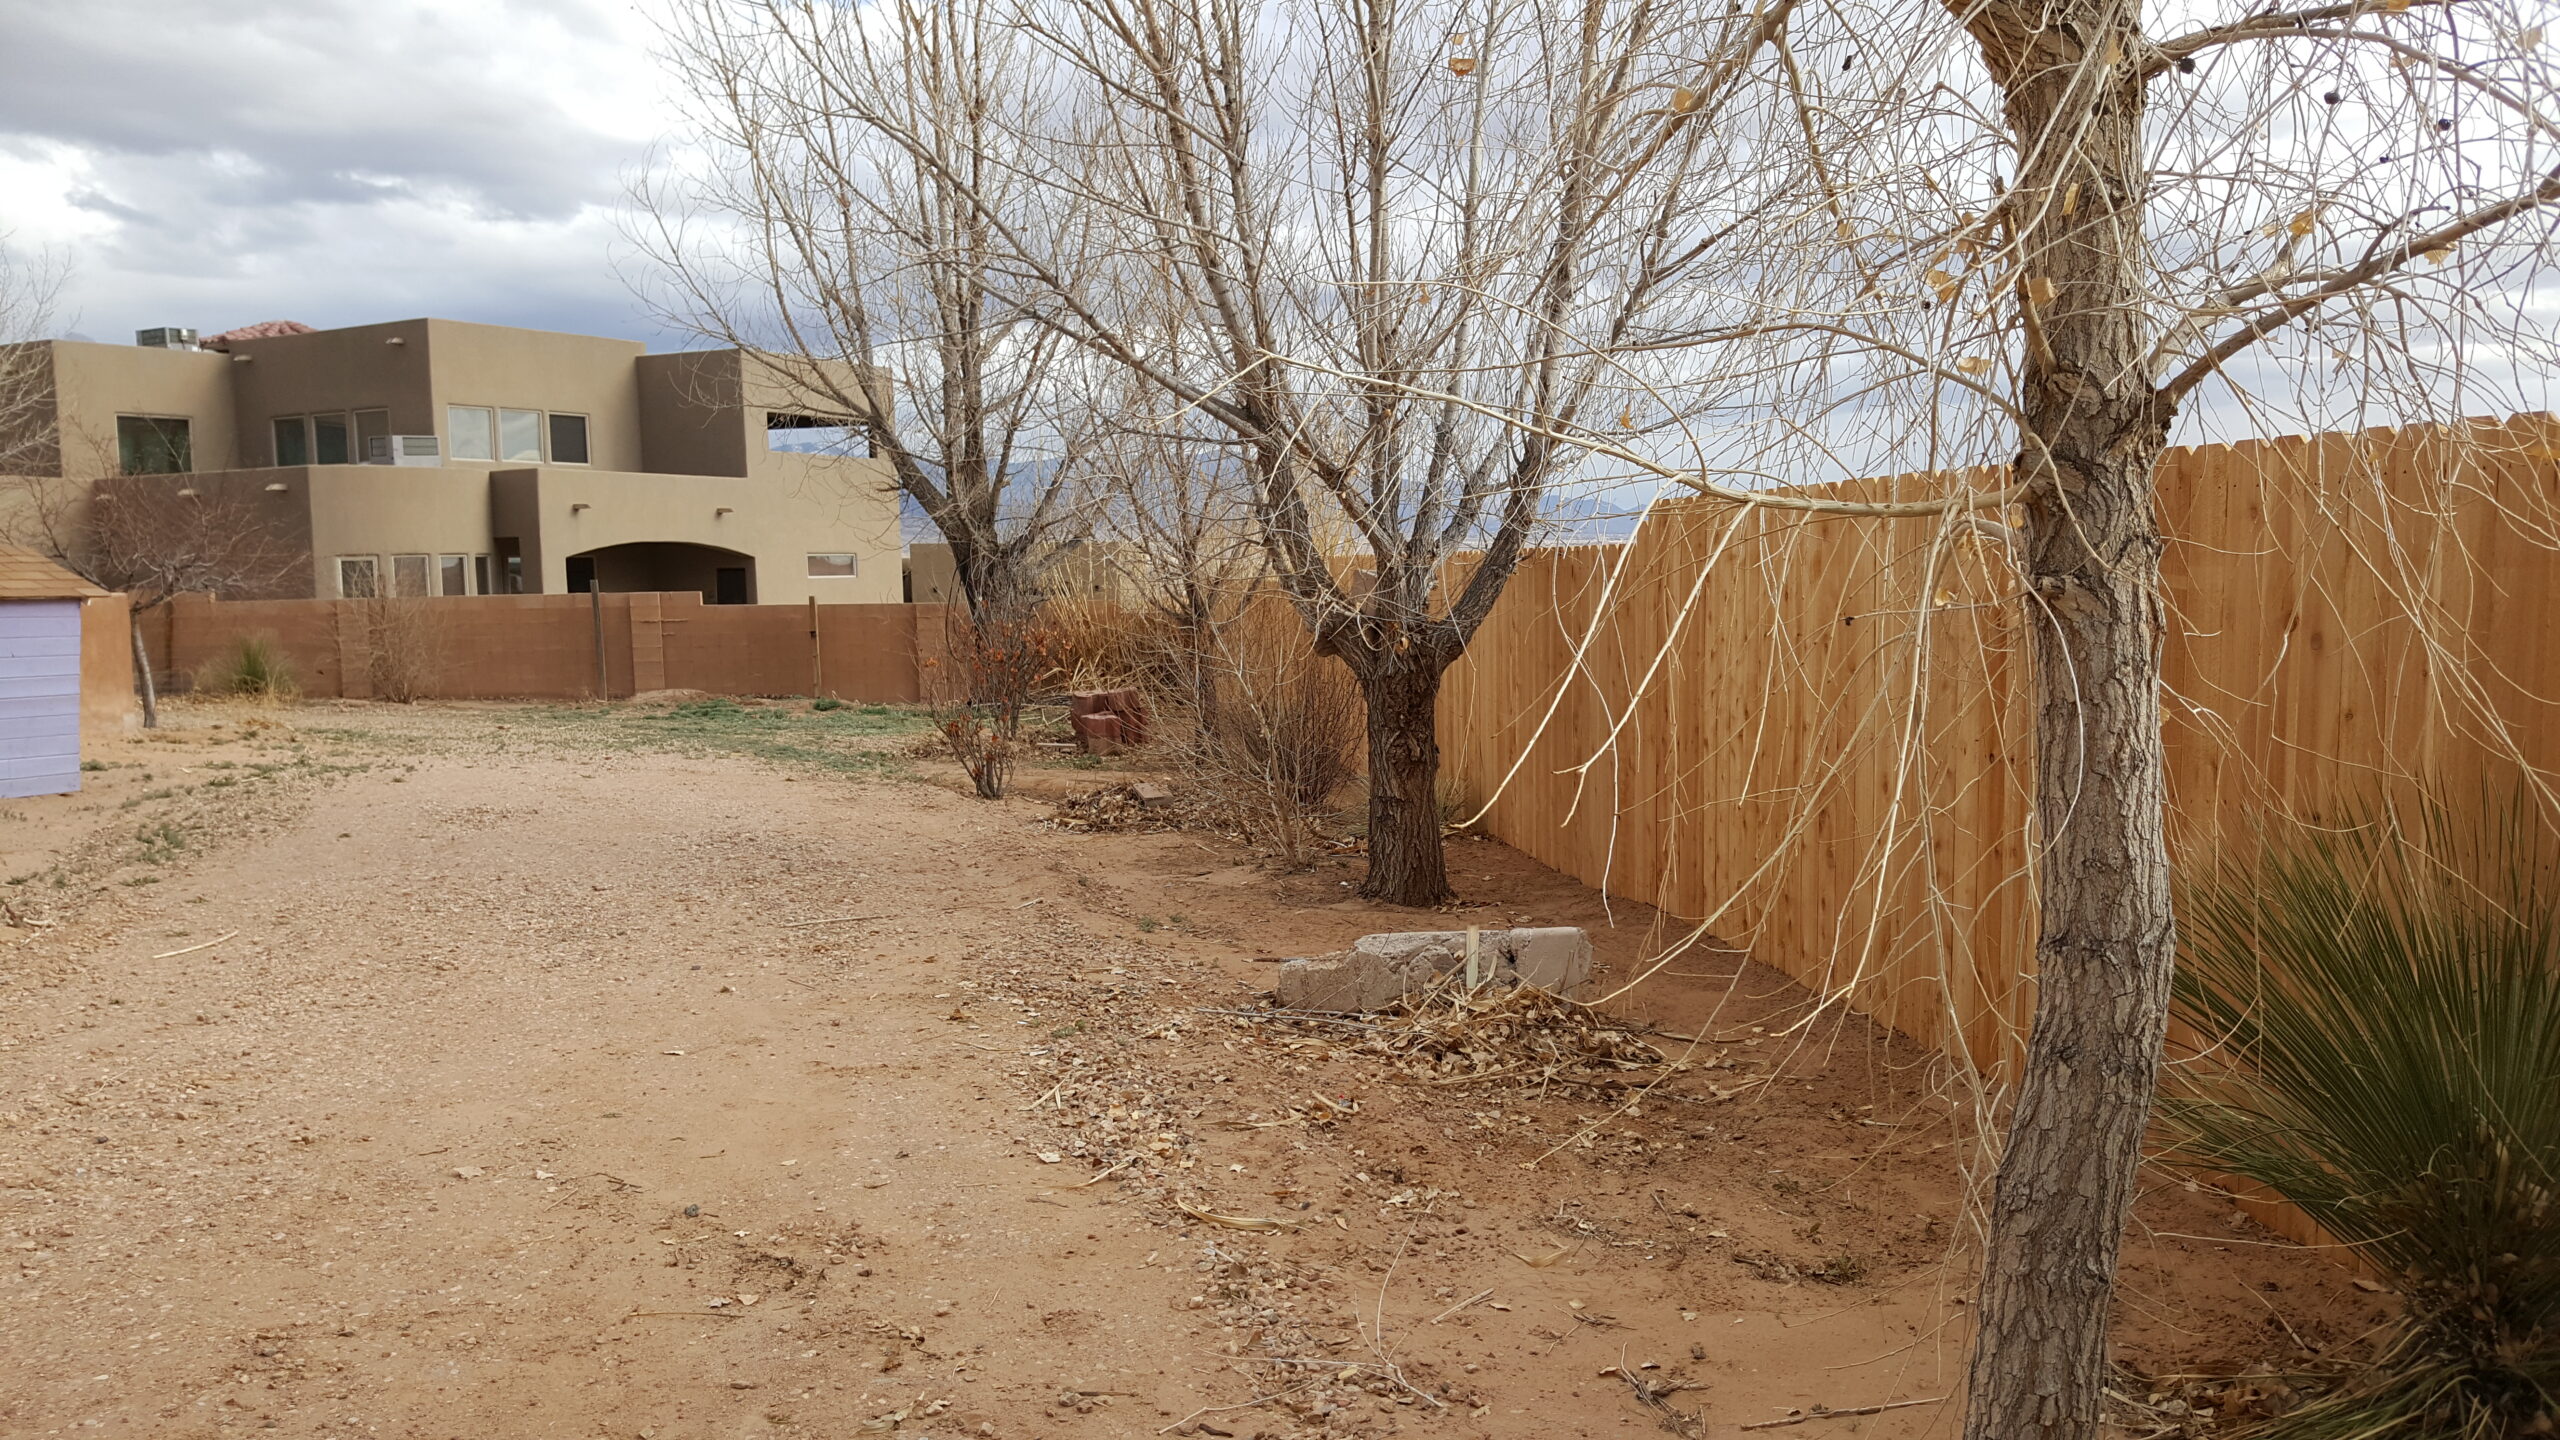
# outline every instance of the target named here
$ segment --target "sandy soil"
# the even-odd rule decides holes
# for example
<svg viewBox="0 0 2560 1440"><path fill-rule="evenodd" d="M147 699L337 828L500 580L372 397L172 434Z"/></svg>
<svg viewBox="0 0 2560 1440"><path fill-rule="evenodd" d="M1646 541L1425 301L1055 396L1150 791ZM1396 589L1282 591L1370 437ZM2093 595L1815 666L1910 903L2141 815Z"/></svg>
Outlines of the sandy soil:
<svg viewBox="0 0 2560 1440"><path fill-rule="evenodd" d="M1275 880L1203 836L1063 834L1031 799L987 805L896 773L614 741L496 707L178 712L170 734L119 747L86 795L0 809L0 1162L0 1436L943 1436L1720 1434L1808 1407L1937 1400L1956 1388L1966 1336L1959 1140L1925 1057L1851 1024L1797 1046L1769 1038L1808 998L1774 974L1719 954L1685 959L1639 995L1641 1013L1725 1061L1625 1112L1587 1088L1416 1084L1339 1034L1233 1016L1271 983L1262 956L1323 951L1367 931L1517 920L1603 926L1599 898L1490 841L1457 842L1470 906L1427 916L1346 901L1348 867ZM2335 1347L2370 1324L2374 1297L2164 1174L2131 1250L2119 1351L2138 1372L2231 1370ZM1780 1432L1890 1437L1953 1434L1953 1406L1937 1402ZM1621 904L1600 945L1619 975L1645 954L1655 917ZM1181 1208L1272 1224L1240 1230Z"/></svg>

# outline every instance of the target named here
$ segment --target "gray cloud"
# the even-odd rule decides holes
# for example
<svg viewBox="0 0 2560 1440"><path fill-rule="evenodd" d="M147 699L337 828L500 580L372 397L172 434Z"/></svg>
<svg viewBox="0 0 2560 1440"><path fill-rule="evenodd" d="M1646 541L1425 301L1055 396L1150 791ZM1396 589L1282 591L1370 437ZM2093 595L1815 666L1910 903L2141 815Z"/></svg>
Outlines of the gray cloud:
<svg viewBox="0 0 2560 1440"><path fill-rule="evenodd" d="M645 337L648 326L612 270L622 178L646 153L655 72L624 9L603 0L52 0L0 0L0 158L61 180L49 202L69 240L47 234L27 196L0 195L0 230L65 245L72 275L63 321L109 339L136 325L192 322L208 329L284 316L326 326L426 313L503 323L548 324Z"/></svg>

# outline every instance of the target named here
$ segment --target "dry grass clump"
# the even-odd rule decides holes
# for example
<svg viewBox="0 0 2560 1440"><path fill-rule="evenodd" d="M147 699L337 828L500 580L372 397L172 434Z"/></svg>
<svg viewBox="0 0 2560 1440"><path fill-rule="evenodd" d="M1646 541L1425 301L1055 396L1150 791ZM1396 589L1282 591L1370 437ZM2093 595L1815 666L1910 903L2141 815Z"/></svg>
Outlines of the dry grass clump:
<svg viewBox="0 0 2560 1440"><path fill-rule="evenodd" d="M1126 688L1159 689L1172 677L1167 657L1174 652L1169 623L1151 610L1134 608L1105 597L1079 594L1048 601L1041 606L1038 621L1061 688L1080 691Z"/></svg>
<svg viewBox="0 0 2560 1440"><path fill-rule="evenodd" d="M274 635L260 631L240 638L229 650L197 667L191 678L192 691L200 695L250 699L273 702L288 701L300 696L299 683L294 665Z"/></svg>

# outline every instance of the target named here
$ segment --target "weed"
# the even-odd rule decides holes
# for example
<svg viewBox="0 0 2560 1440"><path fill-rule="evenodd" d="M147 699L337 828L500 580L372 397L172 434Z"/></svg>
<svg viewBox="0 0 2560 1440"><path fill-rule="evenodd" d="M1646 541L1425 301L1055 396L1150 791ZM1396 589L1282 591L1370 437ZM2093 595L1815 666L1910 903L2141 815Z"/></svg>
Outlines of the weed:
<svg viewBox="0 0 2560 1440"><path fill-rule="evenodd" d="M102 772L109 768L105 762L93 759L82 761L79 768L84 772Z"/></svg>
<svg viewBox="0 0 2560 1440"><path fill-rule="evenodd" d="M135 858L143 864L164 865L179 857L187 848L186 832L174 823L162 822L155 825L142 827L137 833L138 850Z"/></svg>
<svg viewBox="0 0 2560 1440"><path fill-rule="evenodd" d="M1870 1268L1864 1259L1844 1252L1818 1261L1804 1272L1811 1278L1834 1284L1855 1284L1866 1278Z"/></svg>
<svg viewBox="0 0 2560 1440"><path fill-rule="evenodd" d="M1152 916L1138 918L1136 925L1141 932L1152 932L1159 927L1159 922Z"/></svg>
<svg viewBox="0 0 2560 1440"><path fill-rule="evenodd" d="M810 708L814 712L828 712L846 708L848 702L832 697L821 697L811 702Z"/></svg>
<svg viewBox="0 0 2560 1440"><path fill-rule="evenodd" d="M160 883L162 877L155 875L141 875L120 882L126 887L135 887L151 885Z"/></svg>

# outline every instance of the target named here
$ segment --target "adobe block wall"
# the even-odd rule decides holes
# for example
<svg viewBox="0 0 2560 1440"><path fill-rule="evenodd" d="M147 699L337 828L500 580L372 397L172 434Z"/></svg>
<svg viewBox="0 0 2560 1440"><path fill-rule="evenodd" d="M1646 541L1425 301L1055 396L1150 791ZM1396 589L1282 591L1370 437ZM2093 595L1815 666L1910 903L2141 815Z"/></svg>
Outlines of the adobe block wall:
<svg viewBox="0 0 2560 1440"><path fill-rule="evenodd" d="M927 697L934 668L921 662L942 650L943 607L895 605L706 606L697 593L604 594L566 595L447 597L406 601L433 619L433 642L441 658L432 698L582 700L598 696L599 617L606 698L668 688L763 696L824 694L863 702L912 703ZM371 698L369 602L338 600L230 601L182 597L145 615L145 639L163 690L182 691L195 670L232 650L247 636L265 634L289 659L308 698Z"/></svg>

